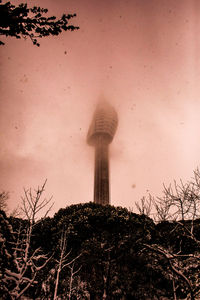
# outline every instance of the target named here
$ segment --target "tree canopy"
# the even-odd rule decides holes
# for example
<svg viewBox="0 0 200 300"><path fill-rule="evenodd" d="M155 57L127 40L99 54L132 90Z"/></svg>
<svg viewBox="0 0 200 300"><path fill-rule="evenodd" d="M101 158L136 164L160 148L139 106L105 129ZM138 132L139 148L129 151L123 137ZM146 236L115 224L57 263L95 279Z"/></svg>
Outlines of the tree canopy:
<svg viewBox="0 0 200 300"><path fill-rule="evenodd" d="M121 207L103 206L93 203L72 205L58 211L53 218L46 217L33 224L29 248L29 256L32 260L31 268L43 266L43 259L47 257L45 266L35 273L35 282L24 292L24 296L34 299L38 297L42 299L55 299L55 290L58 297L66 299L105 299L109 300L120 299L135 299L139 300L150 299L199 299L200 281L199 273L200 269L199 262L199 244L194 242L186 234L190 224L186 221L181 224L167 221L156 224L148 216L135 214ZM24 230L31 227L27 220L12 217L8 218L5 213L0 211L0 274L3 284L0 290L0 299L17 299L13 294L13 281L11 275L17 274L15 252L17 244L24 245ZM199 235L199 220L195 221L193 234L196 239ZM31 279L31 272L27 270L25 278ZM24 252L18 254L17 261L21 261ZM21 230L21 235L15 234ZM19 289L18 294L23 293ZM9 298L9 294L14 297Z"/></svg>
<svg viewBox="0 0 200 300"><path fill-rule="evenodd" d="M17 6L14 5L9 2L2 4L2 1L0 0L0 35L7 37L14 37L18 39L23 38L30 38L34 45L39 46L38 38L46 37L51 35L55 36L59 35L63 31L73 31L79 29L79 26L70 25L69 21L77 15L75 14L63 14L61 18L59 19L54 16L47 17L46 15L48 11L48 9L35 6L31 8L27 8L27 3L22 3ZM4 45L4 41L0 41L0 45Z"/></svg>
<svg viewBox="0 0 200 300"><path fill-rule="evenodd" d="M51 218L47 216L50 206L42 219L36 217L37 212L47 206L52 199L47 200L42 196L46 182L35 191L31 189L25 190L22 199L22 207L26 218L7 217L5 212L0 210L0 278L1 282L0 293L0 299L20 300L22 296L31 299L54 299L60 298L70 300L81 299L108 300L131 299L143 300L154 299L186 299L195 300L200 298L200 224L199 213L200 191L200 171L196 169L194 179L186 183L175 184L175 191L171 186L164 189L164 197L155 202L157 210L157 216L154 221L144 213L150 212L152 198L146 202L144 198L138 206L141 215L133 213L122 207L104 206L94 203L89 203L73 205L61 209Z"/></svg>

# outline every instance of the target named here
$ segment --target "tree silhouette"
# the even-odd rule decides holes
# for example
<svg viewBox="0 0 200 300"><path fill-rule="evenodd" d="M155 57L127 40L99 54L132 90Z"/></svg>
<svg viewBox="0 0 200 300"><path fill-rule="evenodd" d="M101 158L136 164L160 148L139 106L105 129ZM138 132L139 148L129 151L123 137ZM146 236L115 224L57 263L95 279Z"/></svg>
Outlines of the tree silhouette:
<svg viewBox="0 0 200 300"><path fill-rule="evenodd" d="M20 222L18 228L13 232L12 226L8 227L12 236L13 241L11 242L12 248L12 255L10 255L6 248L3 254L7 254L7 258L13 256L13 264L9 265L5 268L2 267L3 271L0 275L5 288L4 289L7 294L8 294L10 299L21 299L22 295L32 286L38 283L37 278L38 275L51 259L51 257L43 253L41 246L33 250L32 247L32 240L34 236L33 232L34 228L39 221L40 223L42 219L38 220L37 216L42 210L47 208L44 217L44 219L54 204L50 205L51 199L42 199L43 194L45 189L46 182L45 180L44 184L32 193L32 189L24 190L24 195L22 198L22 211L24 212L26 219L24 223ZM4 238L0 236L3 246L5 245ZM3 218L3 224L6 224L5 217Z"/></svg>
<svg viewBox="0 0 200 300"><path fill-rule="evenodd" d="M10 193L4 191L0 192L0 210L2 210L6 211L7 209L7 203L9 198L9 194Z"/></svg>
<svg viewBox="0 0 200 300"><path fill-rule="evenodd" d="M67 245L67 232L65 228L63 228L60 240L59 249L59 259L55 259L56 263L56 280L55 284L54 295L53 300L56 300L58 296L58 287L60 278L60 274L64 268L68 267L70 270L69 290L68 297L66 298L70 300L75 287L73 287L73 283L75 275L78 273L81 268L81 267L75 270L74 267L75 262L81 255L81 254L70 260L69 257L71 250L67 252L66 253Z"/></svg>
<svg viewBox="0 0 200 300"><path fill-rule="evenodd" d="M40 38L52 35L59 35L63 31L73 31L79 29L79 27L68 24L71 19L77 15L75 14L64 14L59 20L54 16L48 17L44 16L48 11L48 9L35 6L31 8L28 8L26 3L23 3L17 6L14 5L9 2L4 3L6 4L0 4L0 28L0 35L8 37L14 37L18 39L22 38L26 39L27 37L30 38L34 45L40 46L37 39ZM4 42L0 41L0 45L4 45ZM0 0L1 3L3 2Z"/></svg>
<svg viewBox="0 0 200 300"><path fill-rule="evenodd" d="M194 172L193 178L185 183L181 179L179 183L175 181L167 187L164 184L163 196L154 198L151 194L148 198L142 198L141 201L136 203L137 208L141 214L147 213L153 216L154 220L157 224L157 229L160 235L161 239L155 243L149 244L144 244L146 248L156 254L161 266L163 265L163 258L168 267L168 274L172 281L173 287L174 299L178 299L177 293L179 293L183 287L185 297L192 300L199 299L200 291L200 279L199 275L200 265L200 237L199 233L200 203L200 170L197 168Z"/></svg>

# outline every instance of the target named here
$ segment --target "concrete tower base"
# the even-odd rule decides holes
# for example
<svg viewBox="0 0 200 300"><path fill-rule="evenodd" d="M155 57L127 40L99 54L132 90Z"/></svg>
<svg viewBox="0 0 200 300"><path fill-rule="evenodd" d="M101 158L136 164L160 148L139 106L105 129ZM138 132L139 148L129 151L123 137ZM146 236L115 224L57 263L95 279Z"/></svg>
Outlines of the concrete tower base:
<svg viewBox="0 0 200 300"><path fill-rule="evenodd" d="M109 147L108 145L100 135L97 142L95 146L95 161L94 192L94 202L100 204L105 205L109 204L109 154L108 156Z"/></svg>

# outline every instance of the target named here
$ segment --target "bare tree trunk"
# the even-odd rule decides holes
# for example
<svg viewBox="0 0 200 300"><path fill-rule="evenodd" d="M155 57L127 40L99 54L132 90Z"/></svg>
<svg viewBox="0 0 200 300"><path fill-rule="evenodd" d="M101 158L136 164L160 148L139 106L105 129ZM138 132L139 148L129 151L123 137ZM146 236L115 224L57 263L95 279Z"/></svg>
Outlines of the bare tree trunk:
<svg viewBox="0 0 200 300"><path fill-rule="evenodd" d="M74 263L71 268L71 273L69 287L69 292L68 299L70 300L71 298L72 291L73 277L73 271Z"/></svg>
<svg viewBox="0 0 200 300"><path fill-rule="evenodd" d="M173 276L172 282L173 286L173 290L174 300L177 300L176 294L176 290L174 277Z"/></svg>
<svg viewBox="0 0 200 300"><path fill-rule="evenodd" d="M57 271L56 281L54 293L54 297L53 300L56 300L57 298L58 285L59 281L59 277L61 269L61 268L60 264Z"/></svg>
<svg viewBox="0 0 200 300"><path fill-rule="evenodd" d="M70 268L71 272L69 287L69 292L68 299L71 299L71 295L73 290L73 280L74 276L80 269L80 268L76 271L74 271L74 264L77 259L81 256L81 254L69 261L69 256L71 252L71 249L70 251L66 253L67 245L67 235L66 230L67 229L63 228L60 240L60 258L55 260L57 262L58 266L56 278L56 280L54 292L54 296L53 300L56 300L58 291L59 281L60 272L66 267Z"/></svg>

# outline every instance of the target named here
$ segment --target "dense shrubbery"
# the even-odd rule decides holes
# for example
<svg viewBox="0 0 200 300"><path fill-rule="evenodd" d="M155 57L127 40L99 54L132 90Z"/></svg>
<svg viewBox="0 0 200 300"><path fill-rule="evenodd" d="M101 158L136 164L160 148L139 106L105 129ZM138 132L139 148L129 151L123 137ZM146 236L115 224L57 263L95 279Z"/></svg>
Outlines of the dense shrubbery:
<svg viewBox="0 0 200 300"><path fill-rule="evenodd" d="M47 299L54 299L55 283L61 252L60 243L63 231L66 232L66 244L65 253L67 257L66 261L68 265L61 270L59 278L57 295L66 299L70 293L70 299L174 299L175 285L177 299L183 299L190 295L189 287L181 276L187 277L190 282L198 283L199 266L195 264L192 254L184 258L184 254L193 253L199 253L199 247L187 237L181 226L178 235L175 229L179 225L175 222L162 222L156 225L149 217L132 213L122 207L103 206L92 203L86 204L73 205L58 211L53 218L46 218L35 224L32 235L31 244L31 253L38 249L50 259L43 269L38 273L32 285L25 291L25 295L32 298ZM17 229L18 223L25 227L27 222L20 223L20 219L8 218L2 211L0 217L1 231L1 254L0 263L1 279L4 283L5 268L14 269L12 244L14 239L13 230ZM180 251L181 247L182 260L178 262L177 270L181 271L182 275L175 274L163 249L172 249L174 254ZM6 287L4 284L1 291L1 298L10 299L6 296ZM200 226L197 220L195 228Z"/></svg>

